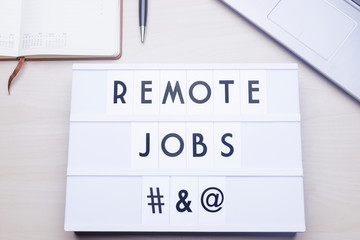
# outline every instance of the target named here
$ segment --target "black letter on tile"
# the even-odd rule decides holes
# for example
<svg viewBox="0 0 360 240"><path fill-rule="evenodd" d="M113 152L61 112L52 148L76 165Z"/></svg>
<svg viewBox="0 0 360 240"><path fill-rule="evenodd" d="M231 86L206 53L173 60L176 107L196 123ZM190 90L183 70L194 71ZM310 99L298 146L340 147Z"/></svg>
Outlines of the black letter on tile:
<svg viewBox="0 0 360 240"><path fill-rule="evenodd" d="M234 84L234 80L221 80L220 79L219 84L224 84L225 86L225 103L229 103L229 84Z"/></svg>
<svg viewBox="0 0 360 240"><path fill-rule="evenodd" d="M193 83L189 89L189 95L191 99L194 103L202 104L208 101L211 95L211 89L209 85L206 82L202 81L197 81ZM206 87L207 91L207 94L205 98L201 100L196 99L193 94L193 89L194 91L195 86L199 85L200 84Z"/></svg>
<svg viewBox="0 0 360 240"><path fill-rule="evenodd" d="M152 88L146 88L145 85L150 84L152 84L152 81L142 81L141 84L141 103L144 104L151 104L152 102L151 98L150 100L145 99L145 92L152 92Z"/></svg>
<svg viewBox="0 0 360 240"><path fill-rule="evenodd" d="M181 104L184 104L184 101L180 86L178 81L177 80L175 86L174 90L172 89L171 84L168 80L167 86L165 91L164 96L162 103L162 104L166 104L167 98L169 94L169 92L173 103L175 100L176 94L178 94L180 99Z"/></svg>
<svg viewBox="0 0 360 240"><path fill-rule="evenodd" d="M234 148L230 143L226 142L226 138L229 137L233 138L232 137L232 134L231 133L227 133L223 135L221 139L222 143L230 149L228 153L221 152L221 155L225 157L229 157L233 154L234 150Z"/></svg>
<svg viewBox="0 0 360 240"><path fill-rule="evenodd" d="M127 88L125 84L121 81L114 81L114 96L113 103L116 104L118 99L120 98L122 103L126 103L124 97L125 93L126 95ZM118 94L118 85L121 85L122 86L122 90L124 90L120 93L122 94Z"/></svg>
<svg viewBox="0 0 360 240"><path fill-rule="evenodd" d="M150 149L150 133L146 133L146 149L145 153L143 153L139 152L139 156L141 157L145 157L149 155Z"/></svg>
<svg viewBox="0 0 360 240"><path fill-rule="evenodd" d="M174 133L169 133L171 134L167 134L163 139L161 143L161 147L163 152L168 156L171 157L175 157L179 155L180 155L184 148L184 142L182 138L178 134ZM179 150L173 153L168 152L165 145L168 138L169 139L171 137L175 137L179 141L180 145Z"/></svg>
<svg viewBox="0 0 360 240"><path fill-rule="evenodd" d="M203 143L203 139L204 139L202 134L198 133L193 133L193 157L200 157L204 156L207 152L207 147L205 143ZM196 147L197 145L201 145L203 147L203 151L201 153L197 153L197 149ZM199 139L197 142L197 138Z"/></svg>
<svg viewBox="0 0 360 240"><path fill-rule="evenodd" d="M259 88L253 88L252 85L255 84L259 84L259 81L257 80L249 80L248 85L249 102L250 103L259 103L261 102L257 99L253 99L252 94L254 92L259 92Z"/></svg>

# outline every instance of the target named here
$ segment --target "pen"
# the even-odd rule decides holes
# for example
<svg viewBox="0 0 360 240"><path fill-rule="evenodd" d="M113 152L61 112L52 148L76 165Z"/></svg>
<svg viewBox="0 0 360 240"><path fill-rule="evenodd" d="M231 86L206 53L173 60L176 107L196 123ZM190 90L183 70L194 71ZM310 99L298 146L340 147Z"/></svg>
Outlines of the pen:
<svg viewBox="0 0 360 240"><path fill-rule="evenodd" d="M146 23L147 11L147 0L139 0L139 24L140 28L141 40L142 44L144 42L145 32Z"/></svg>

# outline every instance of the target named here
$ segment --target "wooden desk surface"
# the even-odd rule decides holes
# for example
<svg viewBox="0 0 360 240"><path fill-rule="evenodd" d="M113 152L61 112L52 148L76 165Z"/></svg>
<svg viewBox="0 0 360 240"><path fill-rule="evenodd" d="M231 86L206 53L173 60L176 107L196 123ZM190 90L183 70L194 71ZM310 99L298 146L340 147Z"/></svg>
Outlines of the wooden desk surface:
<svg viewBox="0 0 360 240"><path fill-rule="evenodd" d="M76 235L63 230L66 180L66 175L72 65L75 62L26 62L21 72L13 84L10 97L7 93L7 80L17 62L0 62L0 239L8 240L17 239L147 239L225 239L295 239L318 240L359 239L360 233L360 104L335 87L312 69L219 2L214 0L184 0L180 1L150 0L148 10L148 24L146 32L145 44L141 44L138 22L138 1L124 0L123 57L117 61L102 61L108 63L250 63L294 62L299 64L300 97L302 120L302 140L306 219L307 232L294 235L284 234L117 234Z"/></svg>

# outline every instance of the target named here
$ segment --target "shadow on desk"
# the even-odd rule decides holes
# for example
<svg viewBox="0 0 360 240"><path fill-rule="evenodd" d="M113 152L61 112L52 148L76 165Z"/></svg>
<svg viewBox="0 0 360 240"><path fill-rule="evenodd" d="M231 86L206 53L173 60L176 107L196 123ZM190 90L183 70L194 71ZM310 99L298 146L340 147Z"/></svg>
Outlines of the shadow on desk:
<svg viewBox="0 0 360 240"><path fill-rule="evenodd" d="M123 238L127 238L125 239L131 238L135 239L136 238L143 239L144 237L148 237L154 239L158 239L162 238L165 239L172 238L176 239L179 238L183 239L187 238L188 239L197 238L202 239L200 238L211 239L209 238L216 239L221 239L240 238L238 237L244 238L259 239L257 238L266 239L293 239L296 235L296 233L275 233L271 232L267 233L214 233L205 233L201 232L197 233L187 232L176 232L172 233L164 232L155 232L157 233L149 232L141 232L143 233L133 232L74 232L78 239L90 239L100 237L104 239L112 237Z"/></svg>

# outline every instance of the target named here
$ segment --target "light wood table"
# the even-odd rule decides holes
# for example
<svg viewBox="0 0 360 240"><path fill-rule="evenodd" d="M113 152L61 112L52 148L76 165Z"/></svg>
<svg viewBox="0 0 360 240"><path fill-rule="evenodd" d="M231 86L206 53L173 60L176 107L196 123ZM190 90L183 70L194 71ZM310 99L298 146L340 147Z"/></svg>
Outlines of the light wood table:
<svg viewBox="0 0 360 240"><path fill-rule="evenodd" d="M145 44L141 44L138 22L138 1L124 0L123 57L117 61L103 61L103 63L279 63L295 62L299 64L299 76L302 123L302 140L306 219L307 232L297 234L256 234L252 233L234 234L140 234L133 233L117 234L76 235L63 230L66 180L69 117L72 73L71 69L74 62L26 62L21 72L12 85L11 97L7 93L7 80L17 62L0 62L0 239L8 240L19 239L35 240L86 239L242 239L282 239L331 240L360 239L360 104L351 98L290 53L218 1L212 0L184 0L180 1L158 0L149 0L148 21Z"/></svg>

